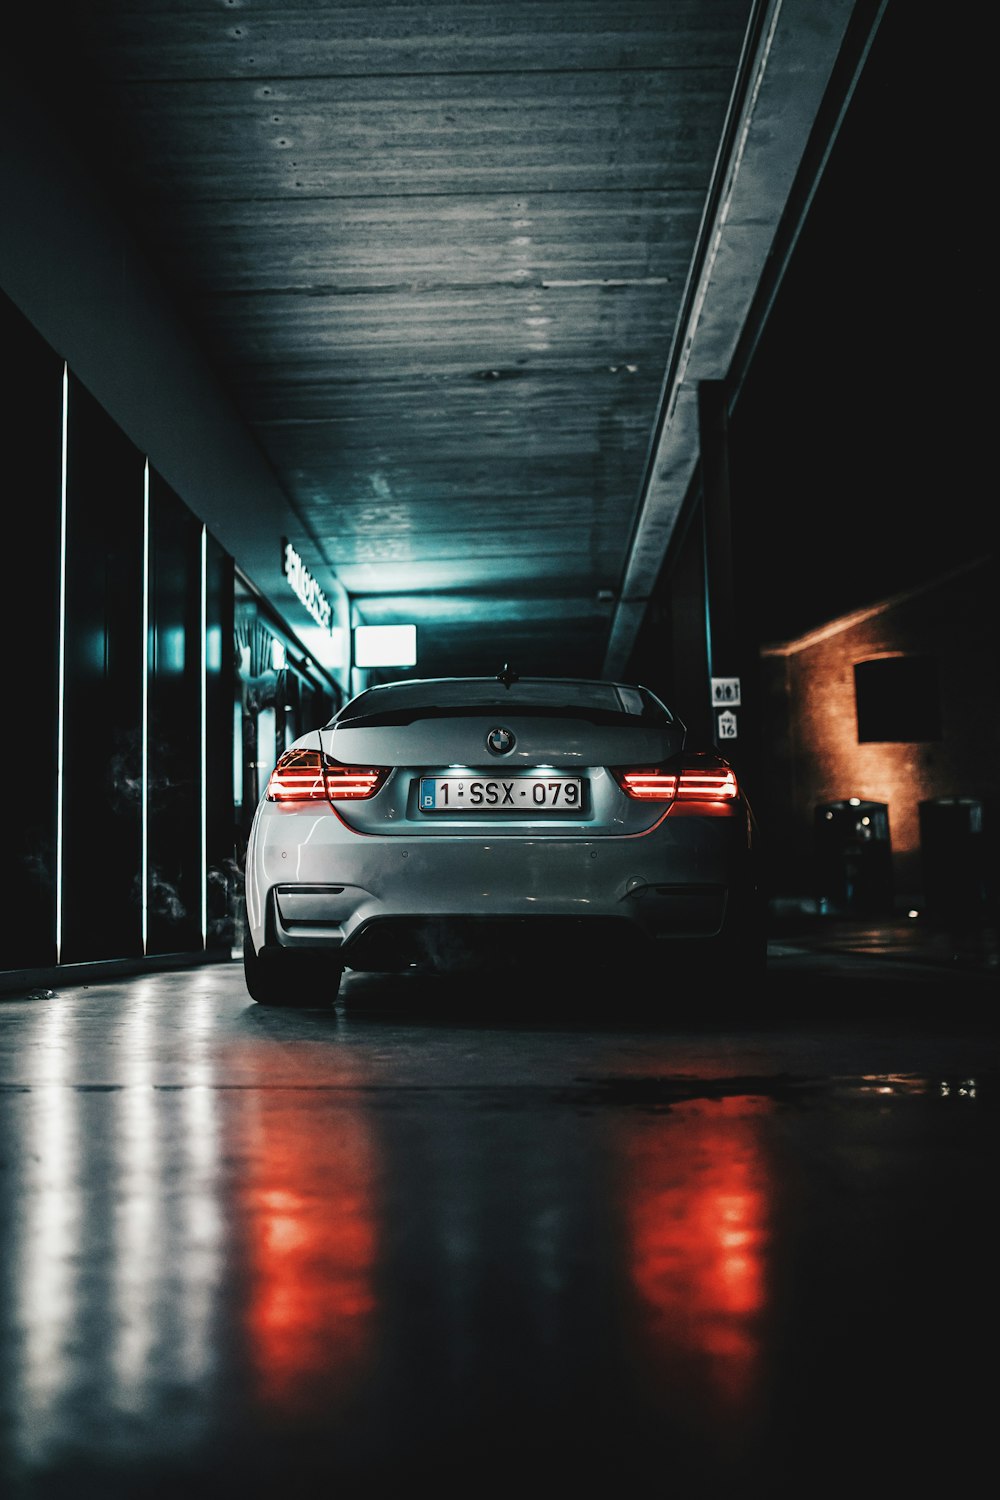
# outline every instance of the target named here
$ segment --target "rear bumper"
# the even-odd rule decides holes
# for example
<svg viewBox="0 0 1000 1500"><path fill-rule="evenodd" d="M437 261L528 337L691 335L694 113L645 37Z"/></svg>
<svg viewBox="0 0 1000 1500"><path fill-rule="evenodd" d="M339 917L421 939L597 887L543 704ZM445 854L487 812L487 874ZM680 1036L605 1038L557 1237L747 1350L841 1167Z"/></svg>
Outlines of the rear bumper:
<svg viewBox="0 0 1000 1500"><path fill-rule="evenodd" d="M598 949L611 954L718 939L732 922L735 909L747 909L753 885L744 827L739 818L685 819L666 821L646 837L602 838L386 839L358 837L341 828L336 838L321 837L333 829L322 819L316 839L289 840L287 819L264 820L255 831L247 859L247 916L254 947L325 951L351 969L385 970L460 965L473 956L500 961L507 955L579 954Z"/></svg>
<svg viewBox="0 0 1000 1500"><path fill-rule="evenodd" d="M419 911L401 907L357 886L280 885L271 889L277 931L288 934L340 930L344 941L357 927L372 920L394 915L406 915L412 918L463 915L482 919L504 917L514 920L549 919L597 920L611 917L626 919L654 935L666 930L693 927L701 931L715 930L721 925L726 887L719 885L650 885L637 879L627 890L601 902L571 894L560 897L551 893L547 899L487 893L482 901L443 905L439 897Z"/></svg>
<svg viewBox="0 0 1000 1500"><path fill-rule="evenodd" d="M670 919L665 911L663 926L655 929L639 924L629 910L617 916L557 917L376 917L358 927L342 950L342 961L350 969L388 971L411 968L448 971L473 966L501 969L506 965L636 959L655 951L661 942L689 943L716 939L723 929L724 892L701 896L698 926Z"/></svg>
<svg viewBox="0 0 1000 1500"><path fill-rule="evenodd" d="M415 967L453 967L471 959L536 956L548 952L570 956L596 950L608 953L634 951L661 940L709 939L722 933L730 895L724 887L644 887L625 896L614 909L598 913L509 912L475 916L462 913L374 913L358 916L359 909L373 903L353 904L362 893L338 886L327 890L314 886L305 890L278 886L271 894L265 921L265 943L283 948L336 950L346 968L389 971Z"/></svg>

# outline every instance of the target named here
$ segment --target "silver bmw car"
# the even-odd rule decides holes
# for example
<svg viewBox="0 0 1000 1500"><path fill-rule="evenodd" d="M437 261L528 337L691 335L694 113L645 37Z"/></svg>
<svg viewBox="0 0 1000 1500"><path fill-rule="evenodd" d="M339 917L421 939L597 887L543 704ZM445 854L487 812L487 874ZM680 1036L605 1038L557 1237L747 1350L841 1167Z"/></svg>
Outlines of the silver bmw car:
<svg viewBox="0 0 1000 1500"><path fill-rule="evenodd" d="M601 963L673 972L680 959L744 976L764 964L766 940L755 820L731 764L714 753L688 750L685 724L643 686L596 680L518 677L505 669L497 678L408 679L369 688L345 704L325 726L302 736L279 758L254 817L246 856L244 968L249 995L264 1005L312 1005L335 998L344 971L451 971L563 964L596 973Z"/></svg>

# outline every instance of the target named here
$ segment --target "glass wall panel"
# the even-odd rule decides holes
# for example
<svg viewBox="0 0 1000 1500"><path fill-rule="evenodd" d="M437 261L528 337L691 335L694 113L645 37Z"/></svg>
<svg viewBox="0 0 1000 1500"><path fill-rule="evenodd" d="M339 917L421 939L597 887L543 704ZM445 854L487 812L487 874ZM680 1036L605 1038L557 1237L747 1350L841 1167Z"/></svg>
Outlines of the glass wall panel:
<svg viewBox="0 0 1000 1500"><path fill-rule="evenodd" d="M202 632L201 591L201 525L163 478L150 470L150 582L149 599L148 812L147 953L197 952L202 946L202 827L201 804L202 744L201 730Z"/></svg>
<svg viewBox="0 0 1000 1500"><path fill-rule="evenodd" d="M230 956L242 892L242 878L237 863L234 816L233 695L234 669L233 620L234 598L234 568L232 559L212 537L206 539L206 778L207 948L220 950L219 957Z"/></svg>
<svg viewBox="0 0 1000 1500"><path fill-rule="evenodd" d="M141 656L144 458L102 407L70 372L68 391L66 514L64 731L63 738L63 876L61 961L68 963L139 955L141 951Z"/></svg>
<svg viewBox="0 0 1000 1500"><path fill-rule="evenodd" d="M8 659L3 718L10 768L14 771L4 812L5 899L0 968L9 969L49 966L56 962L57 742L62 379L64 363L11 302L0 293L0 343L6 375L0 427L3 459L0 468L0 492L13 546L7 562L8 580L0 595L0 617Z"/></svg>

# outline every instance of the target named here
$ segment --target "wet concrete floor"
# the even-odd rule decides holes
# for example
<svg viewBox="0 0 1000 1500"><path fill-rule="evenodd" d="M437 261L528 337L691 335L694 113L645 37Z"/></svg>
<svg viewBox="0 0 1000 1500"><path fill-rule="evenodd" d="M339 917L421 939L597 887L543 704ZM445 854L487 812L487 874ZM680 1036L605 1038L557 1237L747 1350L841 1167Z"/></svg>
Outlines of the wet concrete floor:
<svg viewBox="0 0 1000 1500"><path fill-rule="evenodd" d="M285 1012L251 1004L236 963L0 997L0 1489L12 1497L269 1496L307 1486L328 1494L386 1495L427 1482L439 1494L731 1493L734 1484L799 1495L971 1482L993 1436L998 1162L996 975L774 943L765 987L746 1005L682 1001L660 980L663 1008L609 980L589 999L553 984L522 995L483 984L349 976L336 1006Z"/></svg>

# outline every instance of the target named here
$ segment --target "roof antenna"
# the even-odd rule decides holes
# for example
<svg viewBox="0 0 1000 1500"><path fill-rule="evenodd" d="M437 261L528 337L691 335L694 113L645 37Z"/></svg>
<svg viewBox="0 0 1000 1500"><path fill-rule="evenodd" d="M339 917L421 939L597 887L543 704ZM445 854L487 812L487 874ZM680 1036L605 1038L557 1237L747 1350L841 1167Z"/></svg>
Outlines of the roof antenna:
<svg viewBox="0 0 1000 1500"><path fill-rule="evenodd" d="M518 675L511 668L508 663L505 663L503 669L497 676L497 680L503 684L509 690L513 683L517 682L519 679Z"/></svg>

